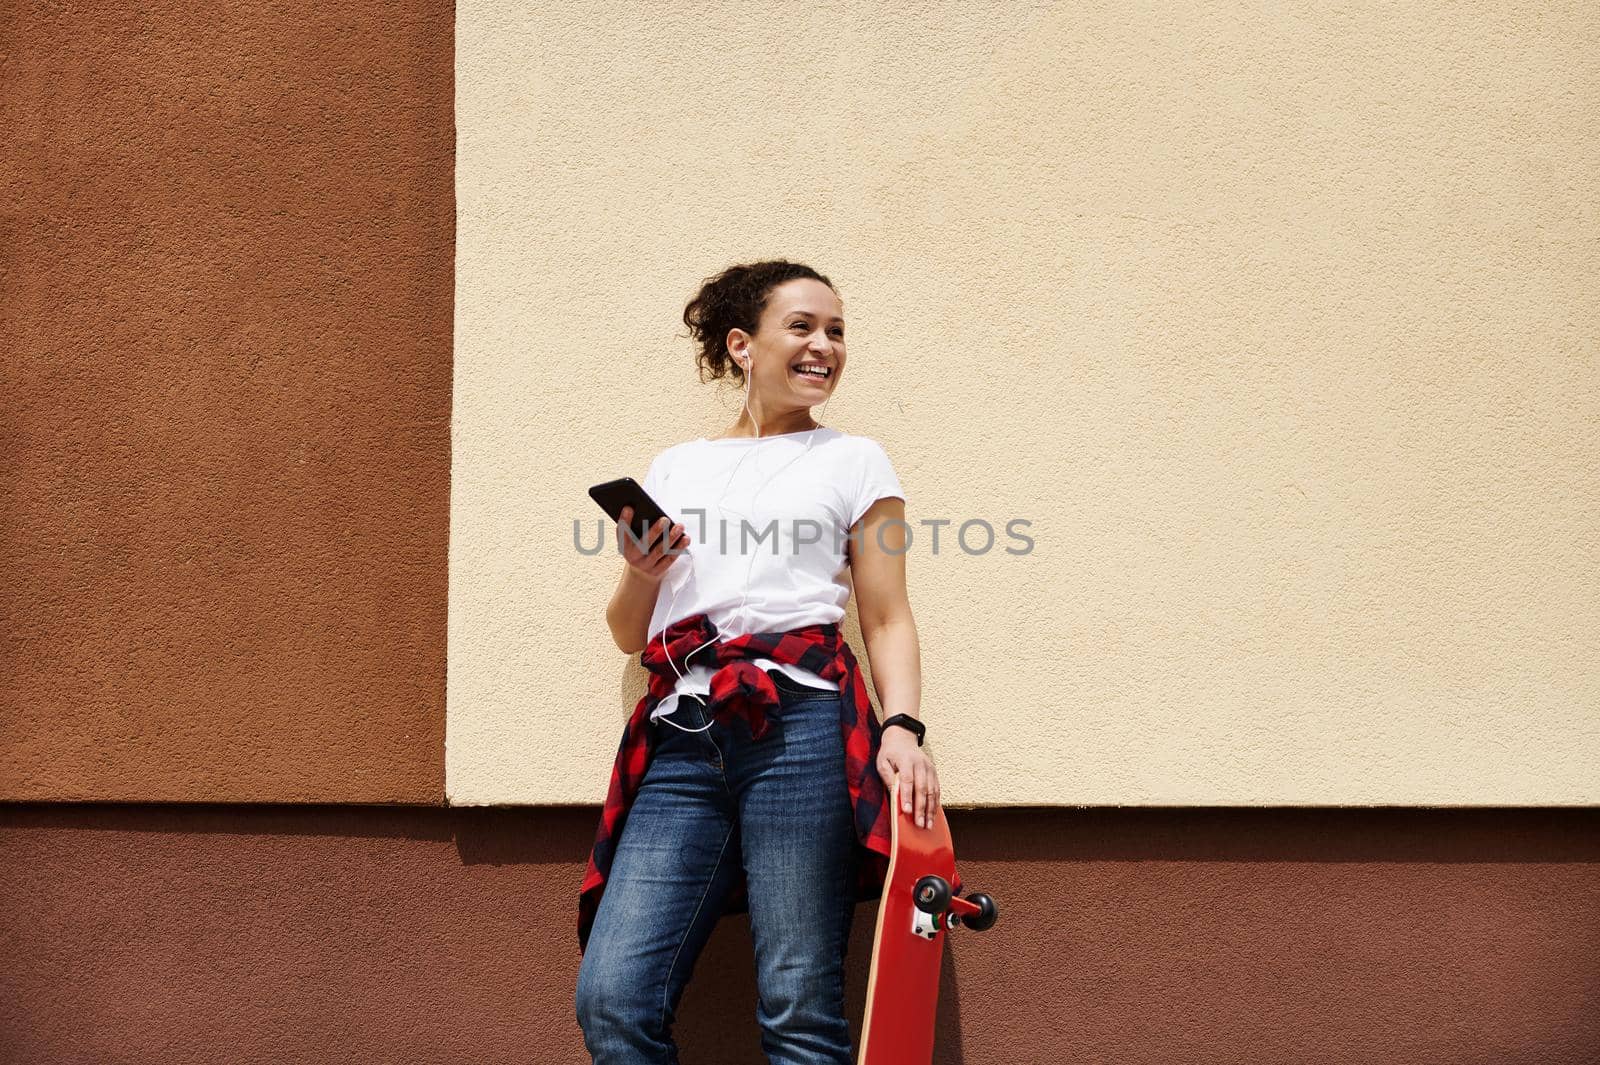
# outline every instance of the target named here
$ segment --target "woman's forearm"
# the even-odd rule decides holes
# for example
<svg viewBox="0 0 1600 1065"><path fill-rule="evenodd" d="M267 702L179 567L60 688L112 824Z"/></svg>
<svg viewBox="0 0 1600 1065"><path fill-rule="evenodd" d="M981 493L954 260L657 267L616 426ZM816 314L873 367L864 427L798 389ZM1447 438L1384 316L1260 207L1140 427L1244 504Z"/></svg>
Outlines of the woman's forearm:
<svg viewBox="0 0 1600 1065"><path fill-rule="evenodd" d="M606 619L615 643L624 653L633 654L643 651L648 641L648 625L660 590L660 581L652 581L625 564L623 574L607 607Z"/></svg>
<svg viewBox="0 0 1600 1065"><path fill-rule="evenodd" d="M920 720L920 656L918 635L913 617L908 613L863 632L873 683L884 718L903 713Z"/></svg>

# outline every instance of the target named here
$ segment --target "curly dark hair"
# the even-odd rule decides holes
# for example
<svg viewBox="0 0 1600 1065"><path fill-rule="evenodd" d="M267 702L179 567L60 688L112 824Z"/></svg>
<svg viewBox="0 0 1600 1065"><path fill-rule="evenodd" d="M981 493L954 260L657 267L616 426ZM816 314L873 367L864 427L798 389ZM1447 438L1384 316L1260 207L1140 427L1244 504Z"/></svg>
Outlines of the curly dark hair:
<svg viewBox="0 0 1600 1065"><path fill-rule="evenodd" d="M683 319L696 345L696 367L702 383L730 376L736 384L743 385L744 371L727 350L726 340L731 329L738 328L754 335L773 288L793 279L810 278L834 287L829 279L808 266L780 259L735 265L704 281L699 291L684 308Z"/></svg>

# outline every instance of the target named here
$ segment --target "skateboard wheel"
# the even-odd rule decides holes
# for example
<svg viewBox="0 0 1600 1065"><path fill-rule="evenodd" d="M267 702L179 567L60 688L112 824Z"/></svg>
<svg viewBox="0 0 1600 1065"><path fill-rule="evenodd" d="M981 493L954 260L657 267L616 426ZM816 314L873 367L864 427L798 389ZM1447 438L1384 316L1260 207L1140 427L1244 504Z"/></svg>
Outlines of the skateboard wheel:
<svg viewBox="0 0 1600 1065"><path fill-rule="evenodd" d="M991 897L983 893L975 893L966 897L968 901L979 907L979 913L965 918L963 922L965 926L975 931L982 931L991 927L997 919L997 906Z"/></svg>
<svg viewBox="0 0 1600 1065"><path fill-rule="evenodd" d="M913 890L914 905L921 911L932 914L936 914L948 909L951 896L951 889L949 883L941 877L930 875L918 880Z"/></svg>

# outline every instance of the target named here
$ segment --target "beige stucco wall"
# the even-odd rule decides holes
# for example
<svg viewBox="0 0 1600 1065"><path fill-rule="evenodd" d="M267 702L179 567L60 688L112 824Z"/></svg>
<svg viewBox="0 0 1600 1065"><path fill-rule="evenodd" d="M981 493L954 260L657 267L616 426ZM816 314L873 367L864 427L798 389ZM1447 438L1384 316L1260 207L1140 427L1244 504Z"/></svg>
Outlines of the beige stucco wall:
<svg viewBox="0 0 1600 1065"><path fill-rule="evenodd" d="M621 561L574 550L571 521L595 517L585 486L644 468L659 449L730 423L735 402L696 382L679 315L700 279L735 261L779 255L811 263L840 284L851 333L849 372L823 421L882 441L907 488L909 519L1031 519L1032 554L910 551L911 592L924 647L924 708L949 804L1590 803L1600 801L1599 391L1596 386L1600 73L1593 6L1190 6L933 4L544 6L465 0L457 4L457 254L446 788L453 803L600 801L622 721L643 677L611 644L602 615Z"/></svg>

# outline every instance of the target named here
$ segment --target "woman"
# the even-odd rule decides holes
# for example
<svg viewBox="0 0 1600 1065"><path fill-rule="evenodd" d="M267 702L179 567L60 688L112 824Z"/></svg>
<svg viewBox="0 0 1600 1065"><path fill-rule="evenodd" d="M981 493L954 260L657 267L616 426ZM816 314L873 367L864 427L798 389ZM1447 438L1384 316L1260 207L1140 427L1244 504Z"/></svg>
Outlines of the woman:
<svg viewBox="0 0 1600 1065"><path fill-rule="evenodd" d="M853 1057L843 999L843 963L855 902L880 894L889 842L889 790L898 776L906 809L920 824L930 824L940 796L937 775L921 744L919 647L906 592L904 503L892 465L877 442L819 426L810 410L836 393L847 360L842 305L829 280L804 265L779 260L736 266L707 281L685 310L702 380L731 376L746 393L740 417L722 436L675 445L654 459L643 487L679 524L659 523L640 544L626 529L633 514L625 510L616 534L626 564L606 617L619 649L642 654L650 685L626 728L580 900L577 1014L596 1065L677 1062L671 1021L696 959L722 913L748 911L756 956L762 1045L770 1063L849 1063ZM875 719L856 660L837 630L852 586L884 722Z"/></svg>

